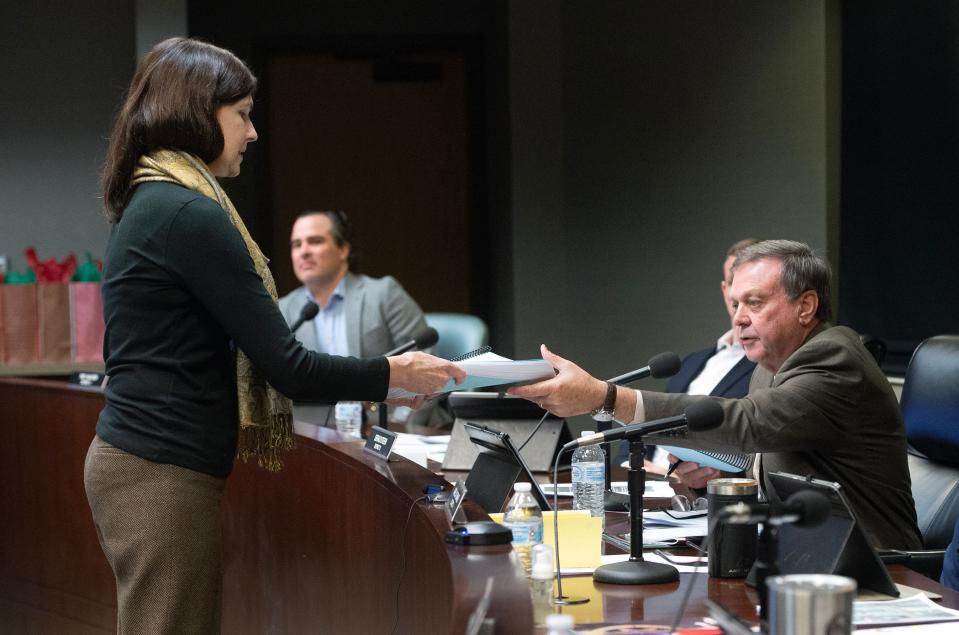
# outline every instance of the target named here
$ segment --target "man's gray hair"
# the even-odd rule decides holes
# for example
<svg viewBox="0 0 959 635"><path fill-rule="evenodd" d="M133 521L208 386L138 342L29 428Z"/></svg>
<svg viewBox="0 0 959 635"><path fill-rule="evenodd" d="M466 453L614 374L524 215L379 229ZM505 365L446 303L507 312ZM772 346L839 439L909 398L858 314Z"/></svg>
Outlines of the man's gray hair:
<svg viewBox="0 0 959 635"><path fill-rule="evenodd" d="M744 248L739 252L732 268L733 273L742 264L768 258L779 260L782 264L780 282L789 300L795 300L803 293L811 290L817 293L819 302L816 317L823 322L831 318L830 291L831 270L828 263L804 243L786 240L765 240Z"/></svg>

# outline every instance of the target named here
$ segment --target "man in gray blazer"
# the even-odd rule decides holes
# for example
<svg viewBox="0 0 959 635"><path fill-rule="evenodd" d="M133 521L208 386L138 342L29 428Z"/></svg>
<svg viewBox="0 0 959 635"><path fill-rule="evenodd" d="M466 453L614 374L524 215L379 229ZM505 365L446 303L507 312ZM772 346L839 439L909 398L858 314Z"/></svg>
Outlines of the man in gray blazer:
<svg viewBox="0 0 959 635"><path fill-rule="evenodd" d="M378 356L409 341L415 333L427 327L422 310L393 277L374 278L355 273L356 260L352 245L352 231L345 213L337 211L308 211L298 217L291 232L291 255L295 276L304 285L279 299L279 307L287 322L292 325L298 318L306 302L315 302L321 308L315 319L299 327L295 335L308 349L332 354L363 357Z"/></svg>
<svg viewBox="0 0 959 635"><path fill-rule="evenodd" d="M714 430L689 433L686 439L670 438L669 444L720 450L759 453L759 475L771 500L775 500L767 478L771 472L780 471L839 482L872 545L887 549L918 549L921 545L907 463L904 427L895 394L875 361L852 329L829 325L829 265L802 243L779 240L761 242L743 250L735 261L730 295L735 311L732 321L749 359L757 363L746 398L727 399L632 390L608 385L544 348L544 357L559 371L555 379L513 389L513 393L535 401L560 417L580 414L594 408L613 412L619 421L639 422L680 414L689 405L702 399L716 399L724 411L724 424Z"/></svg>
<svg viewBox="0 0 959 635"><path fill-rule="evenodd" d="M411 340L415 334L427 327L422 310L397 281L392 277L375 278L355 273L357 260L353 246L352 228L345 213L340 211L311 211L303 212L296 220L291 231L290 246L294 274L303 285L279 299L279 309L289 325L296 322L306 304L312 301L318 305L319 311L315 318L302 324L294 334L308 349L335 355L365 357L381 355ZM326 408L300 409L295 414L319 424L330 423ZM310 434L309 429L298 426L297 432Z"/></svg>

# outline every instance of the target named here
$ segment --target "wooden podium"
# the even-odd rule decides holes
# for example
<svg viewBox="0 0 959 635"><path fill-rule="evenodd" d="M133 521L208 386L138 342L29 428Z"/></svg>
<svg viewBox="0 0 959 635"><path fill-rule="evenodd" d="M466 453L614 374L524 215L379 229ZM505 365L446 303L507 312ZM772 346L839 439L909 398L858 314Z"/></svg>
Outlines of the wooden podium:
<svg viewBox="0 0 959 635"><path fill-rule="evenodd" d="M534 633L533 610L526 580L508 545L489 547L456 547L443 542L448 525L443 510L416 502L425 484L442 482L442 478L404 459L385 463L363 452L358 441L346 441L333 430L323 430L319 440L299 438L297 449L285 455L286 468L275 475L248 465L238 465L228 483L224 511L225 534L223 632L232 634L293 633L388 633L397 619L396 633L406 635L463 633L491 577L494 581L488 610L497 634ZM47 380L0 378L0 502L5 512L0 528L0 635L30 633L107 634L116 630L115 581L97 542L83 487L83 462L103 400L101 392ZM694 586L681 623L689 626L705 615L704 598L716 600L755 621L755 594L739 580L714 579L702 574L680 576L680 583L638 586L600 584L587 577L564 578L564 591L592 598L588 604L564 608L575 615L577 624L671 624L687 586ZM941 593L945 607L959 608L959 594L898 565L890 567L895 581ZM489 518L467 497L464 507L469 521ZM615 532L625 530L624 520L609 516L606 527Z"/></svg>
<svg viewBox="0 0 959 635"><path fill-rule="evenodd" d="M276 474L238 463L228 483L225 502L223 632L234 634L291 633L389 633L397 619L396 633L462 633L485 590L487 577L494 577L488 615L496 620L496 633L531 633L533 618L527 583L521 569L511 560L511 546L459 547L444 543L448 524L442 507L416 502L425 484L443 481L438 476L405 459L383 463L331 430L320 441L299 437L297 448L285 455L285 468ZM0 633L113 633L116 625L115 583L99 546L83 488L83 462L103 400L101 392L47 380L0 379L0 501L7 512L0 526ZM463 507L470 521L489 517L468 499Z"/></svg>

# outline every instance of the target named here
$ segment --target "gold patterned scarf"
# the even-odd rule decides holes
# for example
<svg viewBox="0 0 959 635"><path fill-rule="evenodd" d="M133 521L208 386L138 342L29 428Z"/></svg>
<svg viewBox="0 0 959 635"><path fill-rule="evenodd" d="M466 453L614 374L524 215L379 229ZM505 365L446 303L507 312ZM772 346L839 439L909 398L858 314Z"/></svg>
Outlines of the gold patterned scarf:
<svg viewBox="0 0 959 635"><path fill-rule="evenodd" d="M238 457L244 461L255 456L258 464L267 470L276 471L282 467L279 452L294 447L291 402L265 381L253 367L249 359L240 349L236 350L236 370L239 422ZM277 301L276 286L265 257L249 233L231 201L203 161L185 151L159 150L149 155L141 156L134 171L131 186L150 181L162 181L174 183L204 195L217 202L226 212L243 239L256 270L273 300Z"/></svg>

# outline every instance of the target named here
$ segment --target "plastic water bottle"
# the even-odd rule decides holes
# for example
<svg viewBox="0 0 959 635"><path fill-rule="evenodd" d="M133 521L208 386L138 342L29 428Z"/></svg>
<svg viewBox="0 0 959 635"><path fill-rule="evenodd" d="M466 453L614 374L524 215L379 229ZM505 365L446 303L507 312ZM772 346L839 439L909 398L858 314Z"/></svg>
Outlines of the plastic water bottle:
<svg viewBox="0 0 959 635"><path fill-rule="evenodd" d="M345 402L336 402L334 414L336 427L340 433L357 438L361 438L362 414L362 403L355 401L349 401Z"/></svg>
<svg viewBox="0 0 959 635"><path fill-rule="evenodd" d="M531 551L534 545L543 542L543 522L542 511L530 493L531 487L530 483L519 482L514 485L514 494L508 504L504 517L504 525L512 531L512 545L521 562L528 577L531 573Z"/></svg>
<svg viewBox="0 0 959 635"><path fill-rule="evenodd" d="M580 510L589 510L592 517L604 517L605 463L605 453L600 444L578 447L573 453L571 463L573 498L573 509ZM595 433L589 431L584 431L581 436L589 436Z"/></svg>
<svg viewBox="0 0 959 635"><path fill-rule="evenodd" d="M532 546L531 553L531 567L530 590L534 614L534 624L539 625L544 624L547 616L551 611L554 576L553 554L552 547L544 543Z"/></svg>
<svg viewBox="0 0 959 635"><path fill-rule="evenodd" d="M547 616L546 621L547 635L572 635L575 621L572 615L568 614L563 614L555 613Z"/></svg>

